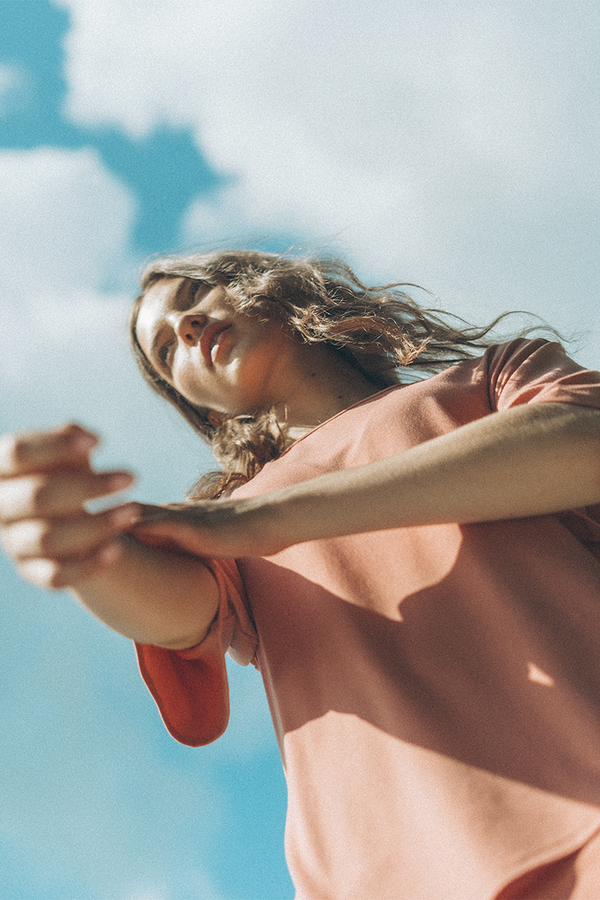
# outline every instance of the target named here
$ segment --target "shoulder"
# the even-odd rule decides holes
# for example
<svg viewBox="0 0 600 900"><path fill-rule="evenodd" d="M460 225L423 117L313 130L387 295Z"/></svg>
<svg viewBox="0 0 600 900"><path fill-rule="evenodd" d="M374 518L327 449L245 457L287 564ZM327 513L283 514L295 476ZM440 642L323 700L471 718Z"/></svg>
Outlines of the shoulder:
<svg viewBox="0 0 600 900"><path fill-rule="evenodd" d="M491 409L495 410L537 401L564 402L590 406L600 405L600 373L581 365L568 356L564 347L558 341L519 338L508 342L490 347L477 363L477 375L487 383Z"/></svg>

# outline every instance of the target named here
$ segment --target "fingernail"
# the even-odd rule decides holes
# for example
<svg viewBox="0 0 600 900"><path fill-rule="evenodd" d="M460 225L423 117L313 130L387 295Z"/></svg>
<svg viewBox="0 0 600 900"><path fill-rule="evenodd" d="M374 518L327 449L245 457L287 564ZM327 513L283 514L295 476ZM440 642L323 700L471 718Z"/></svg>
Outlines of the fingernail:
<svg viewBox="0 0 600 900"><path fill-rule="evenodd" d="M119 473L113 473L109 478L109 490L121 490L131 486L133 484L134 480L133 476L128 473L123 472Z"/></svg>
<svg viewBox="0 0 600 900"><path fill-rule="evenodd" d="M76 450L83 452L87 452L93 448L98 444L98 438L94 435L88 432L80 431L71 436L70 441L72 447Z"/></svg>

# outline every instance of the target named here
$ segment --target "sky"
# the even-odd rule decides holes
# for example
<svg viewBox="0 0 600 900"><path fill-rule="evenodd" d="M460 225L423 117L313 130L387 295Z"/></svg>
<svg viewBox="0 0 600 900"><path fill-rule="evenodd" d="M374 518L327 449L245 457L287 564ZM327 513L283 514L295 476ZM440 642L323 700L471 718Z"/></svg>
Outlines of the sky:
<svg viewBox="0 0 600 900"><path fill-rule="evenodd" d="M77 420L102 436L97 465L131 468L138 480L129 496L156 503L177 500L213 460L184 421L146 389L129 354L125 323L143 262L153 253L232 244L282 249L291 245L343 255L366 281L414 281L435 292L440 306L479 324L510 308L530 311L559 328L576 360L600 369L600 178L600 8L594 0L477 0L380 0L124 0L0 0L0 431L46 427ZM210 748L187 749L169 737L137 672L132 644L91 618L65 593L45 593L21 583L6 559L0 557L0 900L291 900L293 892L283 857L285 783L258 673L231 664L232 717L228 732Z"/></svg>

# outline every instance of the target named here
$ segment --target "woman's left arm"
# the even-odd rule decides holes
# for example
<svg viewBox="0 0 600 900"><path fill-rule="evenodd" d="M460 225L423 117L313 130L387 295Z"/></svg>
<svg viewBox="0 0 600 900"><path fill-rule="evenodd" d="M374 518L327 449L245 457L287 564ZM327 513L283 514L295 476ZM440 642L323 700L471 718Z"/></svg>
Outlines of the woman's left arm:
<svg viewBox="0 0 600 900"><path fill-rule="evenodd" d="M462 524L541 515L600 503L600 410L563 403L534 403L496 412L390 458L361 467L328 474L254 498L214 502L163 510L147 508L148 518L133 532L143 540L145 535L169 539L194 554L210 556L270 555L294 543L385 529L456 522Z"/></svg>

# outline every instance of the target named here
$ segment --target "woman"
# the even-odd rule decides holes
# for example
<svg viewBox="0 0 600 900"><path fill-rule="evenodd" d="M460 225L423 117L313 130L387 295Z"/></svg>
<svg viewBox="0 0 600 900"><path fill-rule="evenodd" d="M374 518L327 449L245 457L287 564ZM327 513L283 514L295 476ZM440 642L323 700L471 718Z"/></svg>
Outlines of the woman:
<svg viewBox="0 0 600 900"><path fill-rule="evenodd" d="M600 374L580 369L556 344L523 338L486 349L486 331L461 330L415 305L397 286L366 288L343 264L234 252L159 261L147 269L132 318L134 348L147 378L212 445L224 469L199 483L192 504L165 509L128 504L94 515L85 512L85 502L125 486L126 473L95 473L88 459L96 438L78 427L6 439L0 464L3 541L25 577L42 586L70 587L93 613L137 643L142 672L174 737L195 746L217 738L227 724L228 706L224 653L257 665L264 679L288 781L287 857L299 900L543 898L600 896L600 667L596 648L600 609Z"/></svg>

